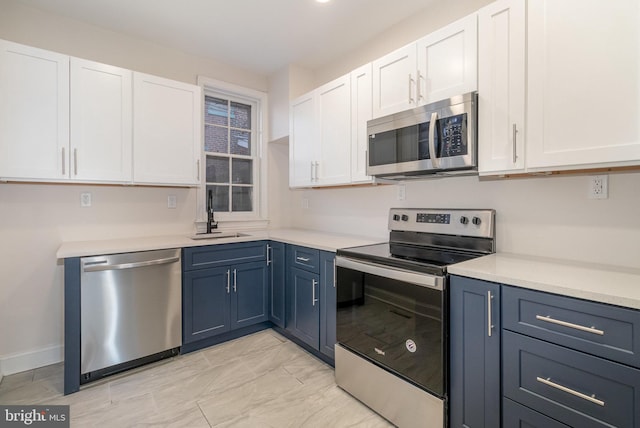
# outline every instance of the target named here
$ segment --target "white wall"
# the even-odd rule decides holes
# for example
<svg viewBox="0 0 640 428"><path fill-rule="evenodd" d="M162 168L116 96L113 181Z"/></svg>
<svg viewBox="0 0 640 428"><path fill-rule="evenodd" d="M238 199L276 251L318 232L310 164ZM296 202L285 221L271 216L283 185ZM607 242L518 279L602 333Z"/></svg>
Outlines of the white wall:
<svg viewBox="0 0 640 428"><path fill-rule="evenodd" d="M0 318L0 373L7 374L59 361L62 357L63 329L63 268L54 255L62 241L101 239L132 236L191 233L195 216L195 189L189 189L0 183ZM0 0L0 38L195 84L197 76L201 75L263 91L267 91L267 78L211 60L193 56L148 42L40 11L23 5L14 0ZM81 191L90 191L93 196L93 207L81 209L79 199ZM178 209L167 209L166 201L169 194L177 195ZM278 177L278 169L274 166L273 171Z"/></svg>

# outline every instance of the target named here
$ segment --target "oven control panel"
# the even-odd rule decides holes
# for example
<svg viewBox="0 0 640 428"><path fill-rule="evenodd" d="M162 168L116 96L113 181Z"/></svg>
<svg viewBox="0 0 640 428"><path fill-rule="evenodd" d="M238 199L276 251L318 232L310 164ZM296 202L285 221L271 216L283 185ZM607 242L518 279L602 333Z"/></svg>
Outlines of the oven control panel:
<svg viewBox="0 0 640 428"><path fill-rule="evenodd" d="M486 209L478 210L456 209L429 209L407 208L391 208L389 215L389 231L404 231L419 232L492 238L494 234L495 210Z"/></svg>

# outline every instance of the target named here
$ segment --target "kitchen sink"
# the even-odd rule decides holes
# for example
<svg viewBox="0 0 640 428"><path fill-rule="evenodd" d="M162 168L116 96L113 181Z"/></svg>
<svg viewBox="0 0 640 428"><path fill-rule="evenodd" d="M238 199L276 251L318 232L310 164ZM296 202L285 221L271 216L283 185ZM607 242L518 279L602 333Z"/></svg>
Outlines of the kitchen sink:
<svg viewBox="0 0 640 428"><path fill-rule="evenodd" d="M193 235L189 237L193 240L214 239L230 238L234 238L250 236L251 235L243 233L235 232L225 232L219 231L215 232Z"/></svg>

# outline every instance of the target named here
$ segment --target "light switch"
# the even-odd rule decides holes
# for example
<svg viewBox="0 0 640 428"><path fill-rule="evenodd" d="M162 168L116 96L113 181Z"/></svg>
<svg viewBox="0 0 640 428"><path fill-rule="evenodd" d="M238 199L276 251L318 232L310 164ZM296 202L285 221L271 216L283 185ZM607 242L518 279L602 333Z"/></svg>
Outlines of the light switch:
<svg viewBox="0 0 640 428"><path fill-rule="evenodd" d="M177 197L174 195L169 195L167 199L167 207L170 209L175 209L177 206Z"/></svg>
<svg viewBox="0 0 640 428"><path fill-rule="evenodd" d="M92 203L92 197L91 193L87 192L83 192L82 194L81 192L80 199L81 207L91 207Z"/></svg>

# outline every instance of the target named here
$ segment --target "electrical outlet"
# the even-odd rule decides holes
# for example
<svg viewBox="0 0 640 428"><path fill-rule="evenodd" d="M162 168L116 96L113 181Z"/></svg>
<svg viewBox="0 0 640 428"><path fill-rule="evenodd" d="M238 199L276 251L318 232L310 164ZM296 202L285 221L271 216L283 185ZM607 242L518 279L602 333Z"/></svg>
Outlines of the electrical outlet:
<svg viewBox="0 0 640 428"><path fill-rule="evenodd" d="M170 209L175 209L177 206L177 197L174 195L169 195L167 199L167 207Z"/></svg>
<svg viewBox="0 0 640 428"><path fill-rule="evenodd" d="M87 192L83 192L85 193L81 193L80 198L81 207L91 207L92 203L92 197L91 193Z"/></svg>
<svg viewBox="0 0 640 428"><path fill-rule="evenodd" d="M307 198L302 198L302 208L305 209L309 209L310 204L309 203L309 199Z"/></svg>
<svg viewBox="0 0 640 428"><path fill-rule="evenodd" d="M588 195L589 199L608 199L608 175L597 175L595 176L589 176L589 191Z"/></svg>
<svg viewBox="0 0 640 428"><path fill-rule="evenodd" d="M402 201L406 199L406 186L403 184L398 184L397 187L397 200Z"/></svg>

